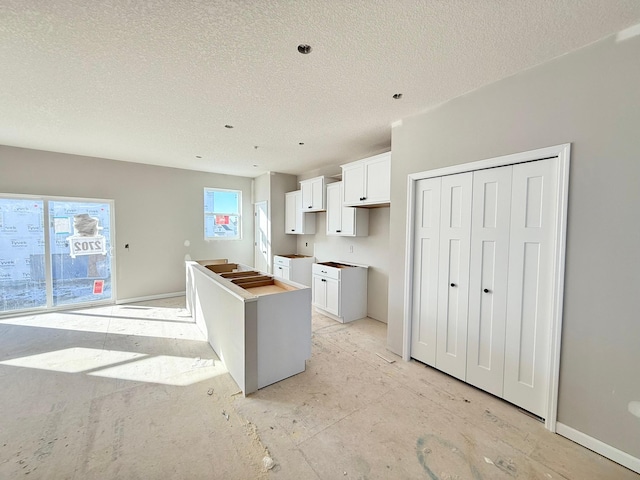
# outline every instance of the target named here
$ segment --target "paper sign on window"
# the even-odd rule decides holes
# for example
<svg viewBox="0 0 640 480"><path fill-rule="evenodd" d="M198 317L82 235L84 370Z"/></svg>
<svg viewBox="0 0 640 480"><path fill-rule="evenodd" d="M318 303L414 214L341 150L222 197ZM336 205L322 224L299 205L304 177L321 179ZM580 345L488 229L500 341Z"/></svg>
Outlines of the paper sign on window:
<svg viewBox="0 0 640 480"><path fill-rule="evenodd" d="M98 225L98 219L87 214L74 215L74 235L66 238L69 245L70 251L70 255L73 259L77 256L99 254L106 255L106 240L104 236L97 234L103 228Z"/></svg>
<svg viewBox="0 0 640 480"><path fill-rule="evenodd" d="M93 294L101 294L103 293L104 285L104 280L94 280L93 289Z"/></svg>

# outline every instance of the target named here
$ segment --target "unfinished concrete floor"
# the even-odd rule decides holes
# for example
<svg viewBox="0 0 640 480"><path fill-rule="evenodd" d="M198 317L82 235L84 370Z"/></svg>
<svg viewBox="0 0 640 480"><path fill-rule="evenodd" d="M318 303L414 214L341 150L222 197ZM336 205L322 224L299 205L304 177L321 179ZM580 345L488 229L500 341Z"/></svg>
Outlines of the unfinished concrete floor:
<svg viewBox="0 0 640 480"><path fill-rule="evenodd" d="M77 479L414 479L444 480L463 479L640 479L638 475L545 429L541 423L506 403L416 362L405 362L385 350L386 325L368 318L344 325L317 314L313 319L313 353L305 372L265 388L245 398L189 318L182 297L139 304L113 306L11 318L0 322L0 478ZM272 469L265 468L265 457L273 460Z"/></svg>

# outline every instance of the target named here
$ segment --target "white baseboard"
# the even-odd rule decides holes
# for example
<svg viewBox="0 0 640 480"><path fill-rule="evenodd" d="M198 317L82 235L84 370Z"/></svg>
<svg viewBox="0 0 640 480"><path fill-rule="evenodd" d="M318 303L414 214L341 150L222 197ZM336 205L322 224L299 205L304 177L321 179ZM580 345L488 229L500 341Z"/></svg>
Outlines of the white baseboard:
<svg viewBox="0 0 640 480"><path fill-rule="evenodd" d="M605 443L559 422L556 422L556 433L565 437L595 452L600 454L625 467L640 474L640 459L615 448Z"/></svg>
<svg viewBox="0 0 640 480"><path fill-rule="evenodd" d="M121 299L119 299L114 303L119 304L123 304L154 300L174 297L185 296L186 292L182 291L183 292L178 292L170 293L155 295L140 297Z"/></svg>

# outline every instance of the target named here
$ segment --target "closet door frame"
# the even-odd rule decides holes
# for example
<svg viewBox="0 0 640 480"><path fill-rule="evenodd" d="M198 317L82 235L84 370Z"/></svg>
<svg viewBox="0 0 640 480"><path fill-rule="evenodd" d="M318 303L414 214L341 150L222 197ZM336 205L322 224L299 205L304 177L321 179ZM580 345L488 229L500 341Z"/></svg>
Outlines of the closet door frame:
<svg viewBox="0 0 640 480"><path fill-rule="evenodd" d="M556 431L561 338L564 289L567 217L570 157L570 144L567 143L529 151L426 171L409 174L407 181L407 205L405 259L405 287L403 329L403 359L408 362L411 357L411 345L414 261L414 245L415 195L416 183L420 180L424 179L516 164L551 158L555 159L557 178L557 215L553 250L554 266L554 279L552 289L552 312L549 339L550 346L548 364L547 406L545 420L545 428L552 432Z"/></svg>

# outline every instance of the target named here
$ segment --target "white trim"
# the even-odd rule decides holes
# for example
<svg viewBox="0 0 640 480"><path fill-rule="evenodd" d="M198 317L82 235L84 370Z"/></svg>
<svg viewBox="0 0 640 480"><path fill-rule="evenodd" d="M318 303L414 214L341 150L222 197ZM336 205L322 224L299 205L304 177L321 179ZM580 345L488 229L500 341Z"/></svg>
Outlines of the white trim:
<svg viewBox="0 0 640 480"><path fill-rule="evenodd" d="M42 315L57 312L61 312L78 310L92 308L102 306L115 304L113 298L94 302L78 304L79 305L67 304L56 306L47 307L45 306L28 309L14 310L8 312L0 313L0 321L7 319L30 315Z"/></svg>
<svg viewBox="0 0 640 480"><path fill-rule="evenodd" d="M186 295L186 291L180 291L182 292L177 292L146 296L140 297L136 297L123 299L119 299L114 303L118 305L132 303L168 298L184 296Z"/></svg>
<svg viewBox="0 0 640 480"><path fill-rule="evenodd" d="M547 414L545 418L545 428L555 433L556 428L557 414L557 401L559 393L560 360L563 311L567 220L570 156L570 144L566 144L558 154L557 203L556 233L554 257L554 270L555 274L552 296L552 322L549 341L550 348L549 369L549 381L547 395Z"/></svg>
<svg viewBox="0 0 640 480"><path fill-rule="evenodd" d="M203 206L203 238L206 242L224 240L228 241L241 240L243 239L243 213L242 190L234 189L228 189L213 187L204 187L203 196L204 203ZM238 219L238 230L237 235L230 237L207 237L206 230L206 219L210 216L218 216L216 215L236 216ZM237 206L238 212L236 213L218 211L208 212L206 210L207 192L230 192L238 194L238 204Z"/></svg>
<svg viewBox="0 0 640 480"><path fill-rule="evenodd" d="M45 295L46 301L45 308L50 311L54 308L53 283L53 271L52 266L53 262L52 255L52 243L55 242L55 232L53 236L51 232L50 201L42 198L44 221L43 229L44 251L44 258L45 272L44 270ZM111 303L115 297L112 290L112 294L109 300ZM114 262L112 262L110 266L113 271ZM72 229L70 233L74 233Z"/></svg>
<svg viewBox="0 0 640 480"><path fill-rule="evenodd" d="M558 210L554 262L556 274L552 291L552 322L550 331L549 382L547 390L547 414L545 418L545 428L553 432L556 428L560 358L564 286L568 193L570 153L570 144L567 143L519 153L410 174L408 175L407 198L407 217L405 267L405 287L403 319L403 345L402 358L408 361L410 357L411 341L411 316L413 284L413 238L414 232L413 225L415 185L418 180L498 167L548 158L557 157L558 189Z"/></svg>
<svg viewBox="0 0 640 480"><path fill-rule="evenodd" d="M403 331L403 338L402 357L404 361L410 361L411 345L411 307L413 300L413 268L414 260L413 256L414 242L414 229L413 229L415 210L415 186L418 179L411 176L416 174L409 174L407 181L407 206L406 229L405 262L404 320Z"/></svg>
<svg viewBox="0 0 640 480"><path fill-rule="evenodd" d="M567 438L627 468L635 472L640 473L640 459L609 445L588 435L559 422L556 425L557 434Z"/></svg>
<svg viewBox="0 0 640 480"><path fill-rule="evenodd" d="M559 156L569 148L571 144L563 144L554 146L492 158L468 163L454 165L433 170L429 170L411 174L409 174L409 178L413 180L419 180L434 177L457 174L482 169L491 168L537 160L550 157L555 157Z"/></svg>
<svg viewBox="0 0 640 480"><path fill-rule="evenodd" d="M3 196L17 198L21 198L37 200L37 199L59 201L76 201L81 202L83 201L97 203L106 203L113 202L113 199L101 198L77 197L66 196L46 195L29 194L11 193L6 193L0 192L0 196Z"/></svg>

